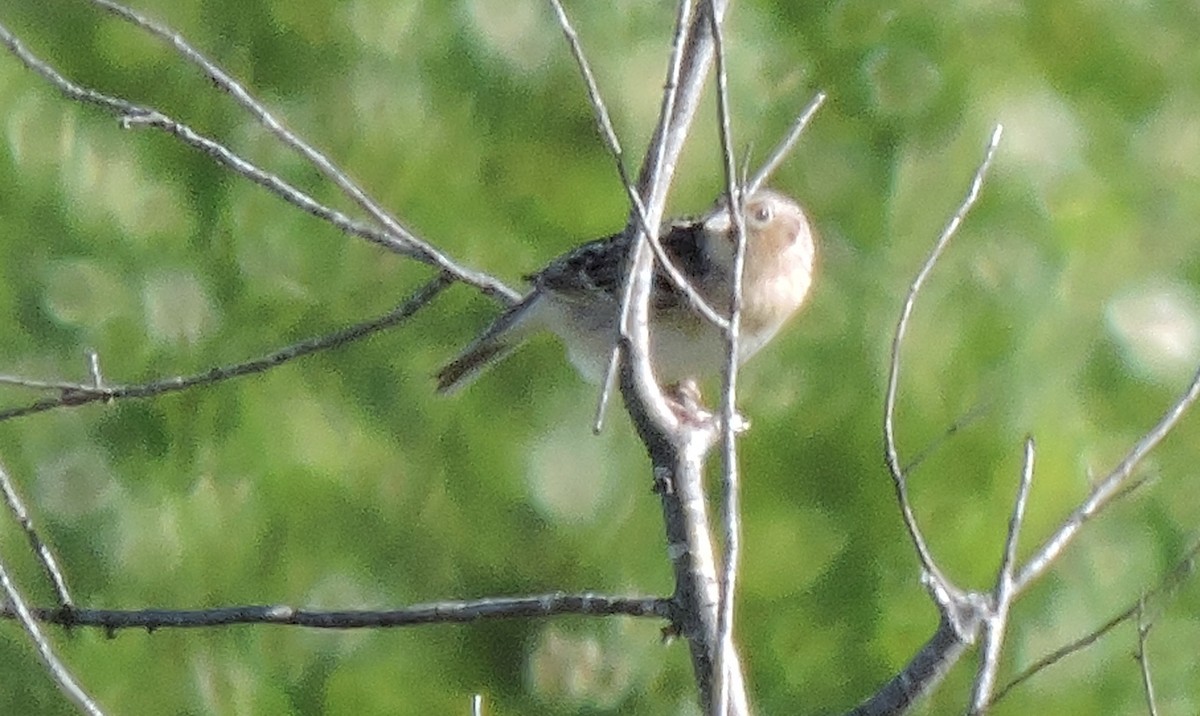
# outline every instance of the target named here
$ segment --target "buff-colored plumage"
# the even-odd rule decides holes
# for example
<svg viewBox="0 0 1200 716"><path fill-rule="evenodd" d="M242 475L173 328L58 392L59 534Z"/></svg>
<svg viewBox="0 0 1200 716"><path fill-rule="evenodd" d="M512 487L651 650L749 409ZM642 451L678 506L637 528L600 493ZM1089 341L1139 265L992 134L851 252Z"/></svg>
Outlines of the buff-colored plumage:
<svg viewBox="0 0 1200 716"><path fill-rule="evenodd" d="M532 333L546 328L564 340L573 364L589 380L599 383L615 338L629 238L619 234L582 245L528 277L534 288L522 301L506 310L486 331L437 374L439 392L448 392L461 386L482 369L506 355ZM761 349L804 302L811 286L815 257L815 237L803 210L790 197L763 189L745 201L746 250L742 293L739 362L744 362ZM688 306L687 298L658 270L651 299L651 357L656 376L664 384L712 374L719 370L726 350L721 331ZM720 201L700 219L674 222L665 227L659 240L679 270L709 304L724 314L730 300L736 245L733 223L725 201Z"/></svg>

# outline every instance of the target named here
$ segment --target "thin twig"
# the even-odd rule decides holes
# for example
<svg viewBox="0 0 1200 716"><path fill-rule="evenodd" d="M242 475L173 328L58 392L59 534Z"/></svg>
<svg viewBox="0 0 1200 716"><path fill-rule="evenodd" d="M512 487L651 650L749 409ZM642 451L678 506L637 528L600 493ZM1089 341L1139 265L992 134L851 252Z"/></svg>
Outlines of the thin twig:
<svg viewBox="0 0 1200 716"><path fill-rule="evenodd" d="M984 624L983 646L980 652L980 663L972 691L971 714L983 714L988 709L994 690L999 667L1000 656L1014 594L1013 589L1013 577L1016 560L1016 552L1034 471L1035 445L1032 437L1028 437L1025 442L1022 474L1010 519L1004 551L992 597L992 612Z"/></svg>
<svg viewBox="0 0 1200 716"><path fill-rule="evenodd" d="M1144 607L1145 600L1141 599L1139 603L1138 610L1137 631L1138 637L1135 658L1138 662L1149 716L1158 716L1158 712L1153 684L1150 671L1149 660L1146 650L1146 644L1150 630L1153 624L1145 620Z"/></svg>
<svg viewBox="0 0 1200 716"><path fill-rule="evenodd" d="M497 292L501 295L510 294L506 286L501 290L496 280L460 268L440 251L417 237L387 211L330 159L291 131L236 80L192 46L177 32L111 0L91 0L95 5L167 42L186 60L198 67L213 84L233 98L237 104L250 114L265 128L287 146L295 150L392 235L401 238L421 259L460 280L471 276L470 282L486 292ZM507 295L511 303L520 297L516 294ZM481 278L488 279L479 284L474 282Z"/></svg>
<svg viewBox="0 0 1200 716"><path fill-rule="evenodd" d="M1166 412L1155 426L1140 439L1122 460L1092 491L1082 504L1072 512L1062 525L1035 553L1026 563L1016 578L1014 587L1018 594L1025 590L1033 581L1044 573L1060 554L1077 536L1085 523L1101 511L1117 497L1135 469L1150 451L1172 431L1200 395L1200 369L1198 369L1186 390Z"/></svg>
<svg viewBox="0 0 1200 716"><path fill-rule="evenodd" d="M0 384L21 387L36 390L46 390L71 391L80 389L80 384L68 381L52 381L33 379L17 376L0 374ZM99 367L99 359L96 352L89 350L86 354L89 379L88 387L99 390L103 388L103 381Z"/></svg>
<svg viewBox="0 0 1200 716"><path fill-rule="evenodd" d="M75 390L79 388L79 384L66 381L51 381L32 379L10 375L0 375L0 384L22 387L37 390Z"/></svg>
<svg viewBox="0 0 1200 716"><path fill-rule="evenodd" d="M521 295L491 276L464 268L398 224L383 231L371 225L352 219L343 213L322 204L274 174L263 170L218 142L150 107L129 102L74 83L27 49L21 41L0 23L0 42L29 69L47 81L68 99L95 106L118 116L123 127L152 127L172 135L183 143L204 153L220 165L262 187L296 207L325 221L346 234L360 237L389 250L433 266L457 280L475 287L485 294L507 304L513 304ZM91 0L108 7L102 0Z"/></svg>
<svg viewBox="0 0 1200 716"><path fill-rule="evenodd" d="M895 439L895 411L899 381L901 349L918 293L941 255L977 199L1001 138L1003 127L997 124L988 143L983 161L976 171L967 195L945 228L908 290L891 348L889 373L885 402L884 431L886 461L893 483L905 526L926 575L934 581L949 585L939 570L925 542L912 510L907 493L907 479L902 470Z"/></svg>
<svg viewBox="0 0 1200 716"><path fill-rule="evenodd" d="M321 351L341 346L402 323L426 305L452 283L446 274L440 274L420 288L403 303L388 313L321 337L305 340L251 360L227 366L218 366L201 373L164 379L141 384L121 385L109 385L97 389L88 384L70 385L57 397L45 399L20 407L0 410L0 422L64 407L76 407L96 402L107 402L126 399L143 399L262 372L284 363Z"/></svg>
<svg viewBox="0 0 1200 716"><path fill-rule="evenodd" d="M74 605L63 574L50 550L40 537L24 503L16 491L6 470L0 464L0 490L9 509L13 514L25 535L36 558L51 584L58 604L58 609L71 611Z"/></svg>
<svg viewBox="0 0 1200 716"><path fill-rule="evenodd" d="M952 438L980 419L992 407L988 404L981 402L960 416L939 435L932 439L913 456L907 464L903 466L901 472L906 476L910 475Z"/></svg>
<svg viewBox="0 0 1200 716"><path fill-rule="evenodd" d="M103 389L104 385L104 381L100 367L99 356L97 351L89 349L86 353L87 363L87 370L91 385L94 389L99 390Z"/></svg>
<svg viewBox="0 0 1200 716"><path fill-rule="evenodd" d="M149 630L212 627L251 624L273 624L319 629L356 629L409 627L433 624L466 623L485 620L538 618L571 615L604 616L623 616L668 619L672 616L672 600L659 597L619 597L590 593L573 594L552 593L517 597L438 602L391 610L312 610L283 605L250 605L188 610L158 609L125 610L77 609L66 615L55 609L35 609L31 612L36 621L88 628L102 628L110 633L133 628ZM11 609L0 609L0 615L11 618L14 614Z"/></svg>
<svg viewBox="0 0 1200 716"><path fill-rule="evenodd" d="M763 165L746 185L745 191L748 195L752 195L765 185L787 156L793 149L817 111L822 105L826 98L826 93L822 91L817 93L796 119L785 137L776 147Z"/></svg>
<svg viewBox="0 0 1200 716"><path fill-rule="evenodd" d="M714 667L718 688L714 709L717 716L727 716L729 709L730 660L735 658L734 625L736 590L741 547L740 488L737 452L736 397L742 297L746 244L744 208L745 196L738 185L735 166L724 39L721 24L716 20L714 7L710 23L713 37L717 83L717 111L728 209L736 239L736 245L728 327L726 331L726 358L723 373L722 408L722 452L723 462L722 493L724 548L722 563L718 636L719 649Z"/></svg>
<svg viewBox="0 0 1200 716"><path fill-rule="evenodd" d="M39 627L36 619L13 582L5 565L0 560L0 588L6 597L5 611L15 617L36 647L40 659L54 682L67 698L81 712L95 716L103 716L103 712L71 674L66 667L58 658ZM62 610L56 609L49 612L62 617Z"/></svg>
<svg viewBox="0 0 1200 716"><path fill-rule="evenodd" d="M1144 604L1148 601L1168 597L1194 571L1196 559L1200 556L1200 539L1189 547L1181 558L1156 587L1144 593L1137 601L1093 631L1064 645L1036 661L1007 683L991 700L991 705L996 704L1017 687L1043 670L1061 661L1068 656L1089 647L1118 626L1137 617Z"/></svg>

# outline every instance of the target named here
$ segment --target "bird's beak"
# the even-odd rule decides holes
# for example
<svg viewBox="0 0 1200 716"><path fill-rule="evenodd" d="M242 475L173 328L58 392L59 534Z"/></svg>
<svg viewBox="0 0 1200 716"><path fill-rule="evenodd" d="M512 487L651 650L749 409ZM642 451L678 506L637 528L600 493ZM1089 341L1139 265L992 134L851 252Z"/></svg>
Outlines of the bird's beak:
<svg viewBox="0 0 1200 716"><path fill-rule="evenodd" d="M708 217L704 222L704 230L711 235L728 236L732 234L733 226L730 215L727 209L723 208Z"/></svg>

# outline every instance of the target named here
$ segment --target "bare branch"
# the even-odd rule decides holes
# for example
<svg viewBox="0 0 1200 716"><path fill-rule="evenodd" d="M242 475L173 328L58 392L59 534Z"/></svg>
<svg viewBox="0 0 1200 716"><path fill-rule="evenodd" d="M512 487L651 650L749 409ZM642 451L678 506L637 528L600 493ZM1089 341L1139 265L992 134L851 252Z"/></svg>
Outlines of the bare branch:
<svg viewBox="0 0 1200 716"><path fill-rule="evenodd" d="M630 259L627 289L623 304L619 347L621 359L620 386L633 422L650 455L662 500L668 545L676 580L677 629L688 641L702 709L708 714L718 700L712 675L719 642L717 637L720 596L702 483L703 459L715 443L715 430L684 423L671 411L654 379L648 352L648 302L651 286L652 257L639 236ZM639 175L638 187L646 209L645 232L656 233L676 163L701 97L701 90L714 56L710 14L720 23L728 2L700 3L693 14L691 0L681 0L661 117ZM744 682L739 676L730 680L730 701L739 715L747 712ZM638 217L631 214L628 230L633 235Z"/></svg>
<svg viewBox="0 0 1200 716"><path fill-rule="evenodd" d="M461 269L442 253L414 235L326 156L291 131L236 80L189 44L182 36L170 28L155 22L112 0L91 0L95 5L167 42L185 59L198 67L215 86L225 92L272 134L306 159L394 237L398 237L412 248L415 256L460 280L471 277L470 283L477 286L486 293L508 297L510 303L520 298L488 276L482 284L474 284L481 276Z"/></svg>
<svg viewBox="0 0 1200 716"><path fill-rule="evenodd" d="M752 195L764 186L792 150L798 141L817 111L825 101L827 95L823 92L818 92L797 118L782 141L773 151L764 164L746 185L746 193Z"/></svg>
<svg viewBox="0 0 1200 716"><path fill-rule="evenodd" d="M937 261L977 199L1001 138L1003 129L998 123L995 128L986 149L985 156L975 174L967 195L943 231L933 249L910 286L903 307L891 348L889 374L885 402L884 431L886 460L906 528L925 573L936 581L949 585L939 570L924 540L908 499L906 474L902 471L895 438L895 410L899 381L901 349L918 293Z"/></svg>
<svg viewBox="0 0 1200 716"><path fill-rule="evenodd" d="M725 332L726 344L726 358L723 373L722 408L722 446L723 468L722 491L724 545L721 579L721 599L717 638L720 648L715 666L718 697L714 705L716 716L726 716L730 710L730 681L734 678L732 664L737 661L736 645L733 637L737 578L741 550L740 489L737 452L736 397L742 297L746 243L744 208L745 197L737 183L729 103L729 92L723 32L713 9L711 24L715 54L717 85L717 110L728 208L736 239L736 245L728 327Z"/></svg>
<svg viewBox="0 0 1200 716"><path fill-rule="evenodd" d="M1007 683L995 696L991 701L991 706L1001 700L1014 689L1041 671L1061 661L1068 656L1089 647L1118 626L1139 616L1147 602L1161 598L1165 599L1193 573L1196 559L1200 554L1200 540L1190 546L1181 558L1156 587L1144 593L1137 601L1093 631L1067 644L1039 659Z"/></svg>
<svg viewBox="0 0 1200 716"><path fill-rule="evenodd" d="M188 610L151 609L128 610L77 609L65 615L59 610L36 609L31 612L36 621L76 627L101 628L114 635L118 630L134 628L150 630L226 626L244 624L274 624L320 629L351 629L407 627L435 624L465 623L486 620L551 617L568 615L644 617L670 619L673 615L672 601L664 598L646 597L616 597L591 593L571 594L559 593L518 597L436 602L392 610L312 610L283 605L250 605ZM15 614L10 610L0 610L0 615L10 618Z"/></svg>
<svg viewBox="0 0 1200 716"><path fill-rule="evenodd" d="M1138 662L1149 716L1158 716L1158 712L1149 663L1148 655L1145 647L1152 624L1145 619L1144 599L1139 601L1137 630L1138 636L1135 658Z"/></svg>
<svg viewBox="0 0 1200 716"><path fill-rule="evenodd" d="M675 433L679 426L654 378L649 359L649 299L652 282L652 260L645 248L646 236L658 234L676 162L695 111L706 72L696 73L695 60L688 55L699 47L697 22L693 17L693 0L680 0L659 121L639 174L638 189L646 209L644 218L635 216L632 210L627 226L629 233L636 236L629 260L618 329L619 340L610 357L608 373L612 373L619 357L624 353L622 372L627 373L635 398L656 431ZM684 114L682 127L675 126L679 113ZM685 68L694 70L690 76L684 76ZM626 392L626 401L630 404L630 393Z"/></svg>
<svg viewBox="0 0 1200 716"><path fill-rule="evenodd" d="M0 384L27 388L35 390L77 390L81 385L65 381L51 381L32 379L11 375L0 375Z"/></svg>
<svg viewBox="0 0 1200 716"><path fill-rule="evenodd" d="M185 144L199 150L227 169L263 187L292 205L330 224L346 234L358 236L396 253L415 259L436 267L456 280L474 286L486 295L508 304L514 303L521 295L492 277L462 267L399 225L389 226L387 231L354 220L342 213L322 204L274 174L264 171L218 142L150 107L129 102L73 83L27 49L21 41L0 23L0 43L6 47L28 68L43 78L68 99L98 107L118 116L123 127L153 127L172 135ZM91 0L117 13L119 6L99 0Z"/></svg>
<svg viewBox="0 0 1200 716"><path fill-rule="evenodd" d="M1010 519L1003 556L993 593L991 614L985 621L979 668L972 688L971 714L983 714L988 709L995 686L1001 651L1014 594L1013 581L1017 545L1026 509L1033 473L1035 454L1035 444L1030 436L1025 442L1022 474Z"/></svg>
<svg viewBox="0 0 1200 716"><path fill-rule="evenodd" d="M1049 568L1063 549L1072 542L1086 522L1101 511L1117 497L1135 469L1150 451L1171 432L1200 395L1200 370L1197 371L1187 389L1162 417L1158 423L1137 442L1122 460L1092 491L1080 506L1074 510L1061 526L1035 553L1026 563L1016 578L1014 588L1019 593L1023 591Z"/></svg>
<svg viewBox="0 0 1200 716"><path fill-rule="evenodd" d="M227 366L218 366L201 373L164 379L142 384L104 386L97 388L89 384L73 384L46 383L61 390L60 396L45 399L20 407L0 410L0 422L64 407L76 407L96 402L110 402L115 400L148 398L262 372L295 359L352 342L404 322L431 301L451 284L446 274L440 274L420 288L402 304L386 314L324 336L300 342L248 361Z"/></svg>
<svg viewBox="0 0 1200 716"><path fill-rule="evenodd" d="M853 716L881 716L906 713L919 697L933 688L976 638L981 627L994 616L989 599L982 594L963 591L955 586L941 573L924 541L908 498L906 473L902 470L894 433L895 407L898 388L901 349L918 293L942 253L978 197L1002 135L1002 127L997 124L991 136L982 161L976 171L969 191L947 225L909 288L896 329L891 348L889 376L885 402L884 433L886 460L904 522L922 567L922 581L939 610L941 617L937 631L915 656L886 685L849 713Z"/></svg>
<svg viewBox="0 0 1200 716"><path fill-rule="evenodd" d="M967 643L959 638L958 629L944 614L936 632L907 665L876 693L854 709L848 712L846 716L893 716L906 713L922 695L933 689L960 658L967 648Z"/></svg>
<svg viewBox="0 0 1200 716"><path fill-rule="evenodd" d="M74 606L62 572L47 545L42 541L22 500L16 491L6 470L0 464L0 490L9 509L25 534L30 547L52 586L60 610L71 610Z"/></svg>
<svg viewBox="0 0 1200 716"><path fill-rule="evenodd" d="M79 711L96 716L102 716L103 712L71 674L66 667L58 658L39 627L36 620L12 580L2 560L0 560L0 589L4 593L6 601L4 609L15 617L36 647L40 659L56 685ZM61 616L64 612L58 608L50 612Z"/></svg>

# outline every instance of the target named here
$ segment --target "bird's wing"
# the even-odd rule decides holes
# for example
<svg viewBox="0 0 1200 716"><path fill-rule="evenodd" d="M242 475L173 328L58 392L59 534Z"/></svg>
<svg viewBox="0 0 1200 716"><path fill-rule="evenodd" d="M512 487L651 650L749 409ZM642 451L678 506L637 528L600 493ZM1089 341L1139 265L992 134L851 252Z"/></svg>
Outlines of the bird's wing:
<svg viewBox="0 0 1200 716"><path fill-rule="evenodd" d="M524 277L535 286L535 290L552 292L561 298L569 300L593 300L600 294L611 298L617 296L621 285L624 258L627 251L628 242L623 234L616 234L586 243L559 257L537 273Z"/></svg>
<svg viewBox="0 0 1200 716"><path fill-rule="evenodd" d="M538 290L548 290L567 300L594 300L598 294L619 302L623 287L624 267L630 244L626 234L618 233L585 244L553 261L540 272L526 277ZM703 254L699 239L702 224L695 220L679 220L666 225L660 235L660 243L679 271L696 285L702 285L710 268ZM655 267L654 305L657 310L670 310L687 306L687 300L661 268Z"/></svg>

